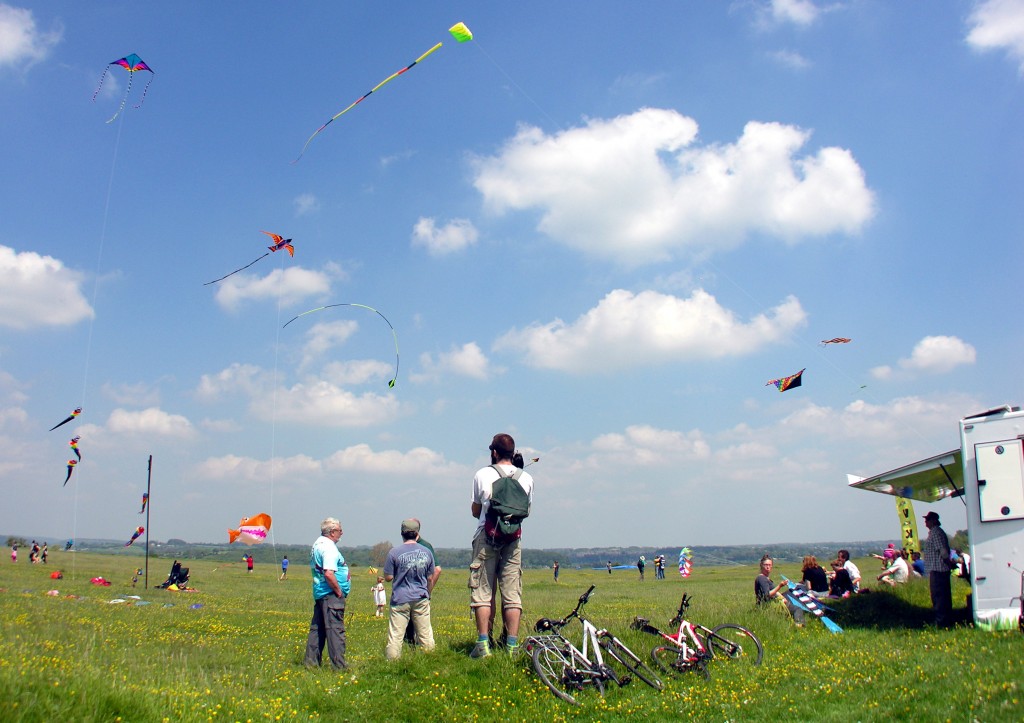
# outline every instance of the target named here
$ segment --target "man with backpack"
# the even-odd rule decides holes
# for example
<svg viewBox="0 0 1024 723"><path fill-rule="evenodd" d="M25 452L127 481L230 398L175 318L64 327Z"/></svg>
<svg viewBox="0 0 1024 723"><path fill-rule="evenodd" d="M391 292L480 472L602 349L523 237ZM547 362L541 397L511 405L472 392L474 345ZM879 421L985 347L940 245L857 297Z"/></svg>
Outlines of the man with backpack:
<svg viewBox="0 0 1024 723"><path fill-rule="evenodd" d="M478 640L470 655L475 659L491 655L489 642L491 607L496 586L500 592L503 621L507 638L506 647L511 654L517 650L519 625L522 611L521 556L520 544L522 520L529 515L532 502L533 480L531 475L513 464L516 443L509 434L496 434L489 447L491 464L478 470L473 481L471 512L477 522L472 544L473 552L468 585L471 591L471 606L476 620Z"/></svg>

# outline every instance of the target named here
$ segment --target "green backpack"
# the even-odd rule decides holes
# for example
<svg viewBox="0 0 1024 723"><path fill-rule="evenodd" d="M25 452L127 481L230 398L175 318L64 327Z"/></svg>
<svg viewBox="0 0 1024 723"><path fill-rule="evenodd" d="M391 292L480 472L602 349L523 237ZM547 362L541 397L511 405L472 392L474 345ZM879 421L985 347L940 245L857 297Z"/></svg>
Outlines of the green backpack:
<svg viewBox="0 0 1024 723"><path fill-rule="evenodd" d="M496 465L491 465L500 477L492 485L489 508L485 518L484 528L486 540L492 546L502 546L521 538L521 521L530 515L530 500L527 492L519 481L523 470L517 468L508 476Z"/></svg>

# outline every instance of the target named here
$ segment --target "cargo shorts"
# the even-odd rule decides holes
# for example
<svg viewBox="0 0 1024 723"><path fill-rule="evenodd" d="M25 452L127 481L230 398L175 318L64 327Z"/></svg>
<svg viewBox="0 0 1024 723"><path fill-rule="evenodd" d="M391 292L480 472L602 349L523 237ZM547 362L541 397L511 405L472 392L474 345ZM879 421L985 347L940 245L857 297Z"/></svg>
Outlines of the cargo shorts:
<svg viewBox="0 0 1024 723"><path fill-rule="evenodd" d="M492 547L486 541L482 528L473 540L473 557L470 565L468 586L471 592L471 608L485 607L490 606L496 584L500 592L502 609L522 609L522 577L520 539L499 547Z"/></svg>

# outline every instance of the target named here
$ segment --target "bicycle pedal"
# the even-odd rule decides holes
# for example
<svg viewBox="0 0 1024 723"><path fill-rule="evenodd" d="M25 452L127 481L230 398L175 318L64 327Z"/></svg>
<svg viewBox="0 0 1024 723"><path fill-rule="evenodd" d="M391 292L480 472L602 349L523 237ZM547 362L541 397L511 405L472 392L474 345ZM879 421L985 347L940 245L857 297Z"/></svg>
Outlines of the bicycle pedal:
<svg viewBox="0 0 1024 723"><path fill-rule="evenodd" d="M619 687L623 687L628 684L632 682L632 676L626 675L621 677L617 680Z"/></svg>

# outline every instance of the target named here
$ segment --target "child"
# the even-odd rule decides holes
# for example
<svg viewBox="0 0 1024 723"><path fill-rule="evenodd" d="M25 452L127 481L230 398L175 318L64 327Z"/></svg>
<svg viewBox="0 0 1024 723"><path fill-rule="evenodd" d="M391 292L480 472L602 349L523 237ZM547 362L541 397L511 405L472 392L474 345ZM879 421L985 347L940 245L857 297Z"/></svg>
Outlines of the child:
<svg viewBox="0 0 1024 723"><path fill-rule="evenodd" d="M376 607L375 617L384 617L384 608L386 604L386 594L383 577L378 577L376 585L372 586L371 590L373 595L374 603Z"/></svg>

